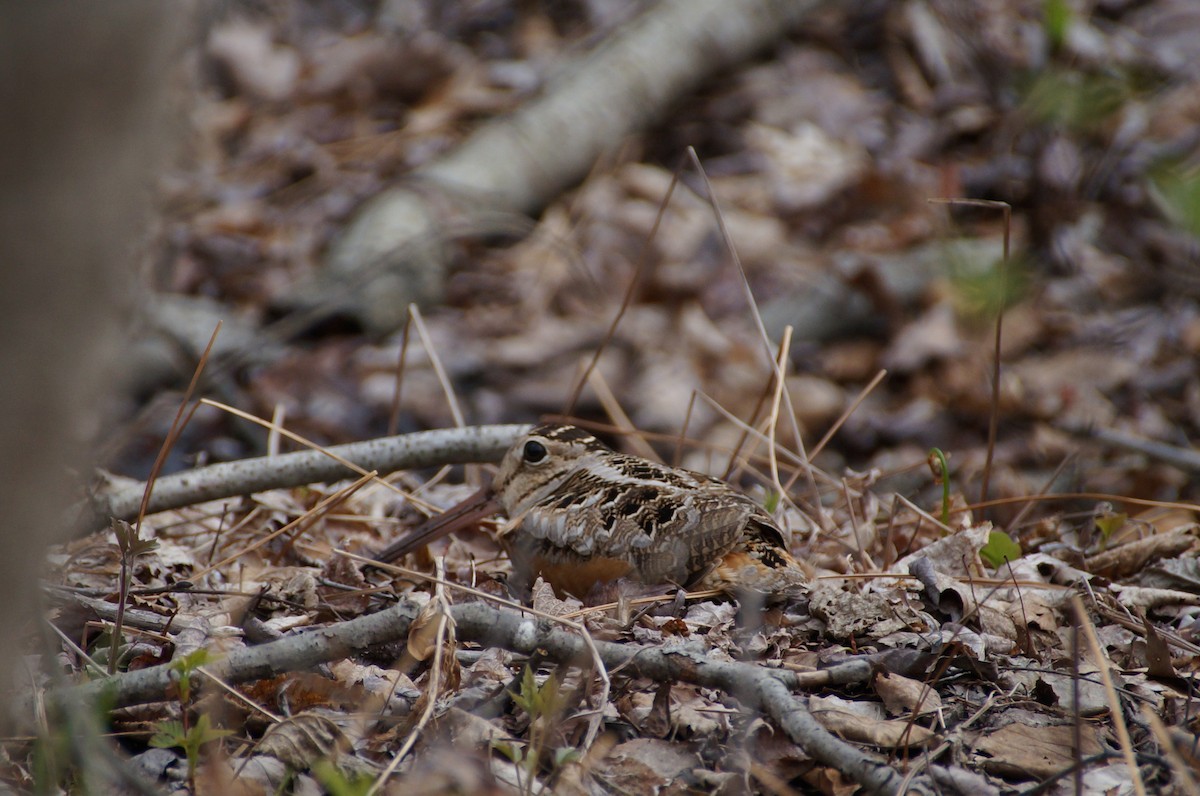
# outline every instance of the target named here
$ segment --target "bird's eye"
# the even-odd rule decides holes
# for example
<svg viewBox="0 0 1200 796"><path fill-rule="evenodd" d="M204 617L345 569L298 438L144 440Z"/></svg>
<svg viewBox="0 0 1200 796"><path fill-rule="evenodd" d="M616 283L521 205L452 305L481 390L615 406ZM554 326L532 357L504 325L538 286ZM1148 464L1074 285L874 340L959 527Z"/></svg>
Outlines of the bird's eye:
<svg viewBox="0 0 1200 796"><path fill-rule="evenodd" d="M545 459L547 455L547 451L544 445L536 441L530 441L525 444L523 451L524 460L528 463L535 464L540 462Z"/></svg>

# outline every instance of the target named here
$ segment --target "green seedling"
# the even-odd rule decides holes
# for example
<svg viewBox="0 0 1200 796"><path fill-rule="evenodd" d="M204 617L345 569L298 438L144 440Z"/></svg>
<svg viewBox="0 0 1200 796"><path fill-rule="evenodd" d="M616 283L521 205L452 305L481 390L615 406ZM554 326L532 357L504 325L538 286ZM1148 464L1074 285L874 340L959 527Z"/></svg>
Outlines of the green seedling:
<svg viewBox="0 0 1200 796"><path fill-rule="evenodd" d="M1020 558L1023 554L1021 546L1005 532L998 530L994 530L989 533L988 543L980 550L980 557L992 568L997 568L1006 563Z"/></svg>
<svg viewBox="0 0 1200 796"><path fill-rule="evenodd" d="M374 782L372 777L365 775L351 776L341 770L331 761L327 759L323 759L316 762L311 769L314 776L324 789L332 796L366 796L371 792Z"/></svg>
<svg viewBox="0 0 1200 796"><path fill-rule="evenodd" d="M940 520L943 525L949 526L950 520L950 509L951 505L947 458L942 450L935 447L929 451L928 461L935 483L942 485L942 499Z"/></svg>
<svg viewBox="0 0 1200 796"><path fill-rule="evenodd" d="M132 566L134 559L157 548L158 544L156 540L139 538L135 529L127 521L113 519L112 527L120 554L117 614L111 634L108 662L108 675L116 674L123 632L124 615L127 602Z"/></svg>
<svg viewBox="0 0 1200 796"><path fill-rule="evenodd" d="M188 770L187 777L191 791L195 792L195 773L202 747L212 741L233 734L230 730L214 728L208 715L201 714L193 724L190 719L189 705L192 697L191 690L192 676L213 658L207 650L199 649L173 661L170 665L171 672L178 676L176 685L179 698L181 720L167 720L158 723L149 744L155 748L181 748L186 756Z"/></svg>

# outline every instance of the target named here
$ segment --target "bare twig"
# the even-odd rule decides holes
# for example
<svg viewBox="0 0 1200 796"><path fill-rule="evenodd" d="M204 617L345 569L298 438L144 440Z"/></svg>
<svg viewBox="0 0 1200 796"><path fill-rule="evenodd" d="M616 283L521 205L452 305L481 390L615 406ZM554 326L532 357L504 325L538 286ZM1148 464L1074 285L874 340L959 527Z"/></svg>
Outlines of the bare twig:
<svg viewBox="0 0 1200 796"><path fill-rule="evenodd" d="M465 427L465 421L455 392L423 320L423 317L417 305L413 302L409 307L409 315L426 351L429 356L431 364L445 395L451 414L456 426L460 428Z"/></svg>
<svg viewBox="0 0 1200 796"><path fill-rule="evenodd" d="M591 640L604 666L662 682L681 681L726 691L740 701L745 708L764 712L813 758L846 774L872 793L895 793L903 777L882 760L832 735L815 720L803 702L789 691L800 682L795 673L741 662L716 661L698 653ZM380 612L259 646L240 649L205 667L209 675L230 683L256 680L342 658L369 647L405 638L420 608L405 601ZM528 654L540 649L548 659L567 664L589 659L589 640L522 612L500 609L478 602L450 607L459 639ZM47 694L51 707L68 708L106 693L116 707L161 700L177 674L169 665L161 665ZM928 779L918 776L909 785L908 793L934 793Z"/></svg>
<svg viewBox="0 0 1200 796"><path fill-rule="evenodd" d="M319 451L306 451L219 464L160 478L145 509L148 514L198 503L262 491L344 479L352 473L347 466ZM529 425L493 425L427 431L329 447L329 451L363 469L387 473L405 469L498 461L519 435L529 431ZM92 498L93 524L102 524L107 517L128 518L136 515L144 490L141 483Z"/></svg>
<svg viewBox="0 0 1200 796"><path fill-rule="evenodd" d="M450 604L445 592L444 577L444 557L438 557L435 564L438 581L436 585L432 605L437 614L436 636L426 689L426 703L421 715L402 745L368 790L366 796L372 796L380 790L415 744L420 734L431 718L441 692L442 660L448 632L452 633L454 629L454 621L450 615ZM455 644L451 636L451 646Z"/></svg>
<svg viewBox="0 0 1200 796"><path fill-rule="evenodd" d="M682 158L673 175L667 190L661 201L653 224L642 245L641 253L634 273L627 288L618 311L611 322L604 337L593 353L591 358L581 374L565 405L563 414L567 416L573 414L584 387L589 381L598 364L600 357L614 337L617 328L632 302L649 268L650 262L651 244L655 239L679 178L684 162Z"/></svg>
<svg viewBox="0 0 1200 796"><path fill-rule="evenodd" d="M1188 472L1200 473L1200 454L1192 450L1121 432L1113 429L1089 427L1085 429L1075 429L1071 431L1079 436L1095 440L1107 445L1142 454Z"/></svg>
<svg viewBox="0 0 1200 796"><path fill-rule="evenodd" d="M1002 324L1007 294L1007 274L1010 256L1012 206L1005 201L961 198L939 199L928 200L932 203L999 209L1002 213L1004 222L1003 255L1001 266L1001 294L995 322L992 385L990 406L986 457L981 479L980 499L982 503L987 503L990 478L998 427L1002 332Z"/></svg>
<svg viewBox="0 0 1200 796"><path fill-rule="evenodd" d="M395 435L398 430L402 391L406 368L408 345L412 317L410 313L406 318L402 329L399 356L396 369L395 384L387 429L389 437Z"/></svg>
<svg viewBox="0 0 1200 796"><path fill-rule="evenodd" d="M1078 625L1081 627L1089 649L1094 658L1102 680L1123 758L1128 768L1135 794L1142 796L1146 795L1145 786L1134 755L1133 746L1124 718L1122 706L1114 686L1106 657L1096 635L1095 629L1087 614L1084 604L1078 596L1073 596L1072 603Z"/></svg>

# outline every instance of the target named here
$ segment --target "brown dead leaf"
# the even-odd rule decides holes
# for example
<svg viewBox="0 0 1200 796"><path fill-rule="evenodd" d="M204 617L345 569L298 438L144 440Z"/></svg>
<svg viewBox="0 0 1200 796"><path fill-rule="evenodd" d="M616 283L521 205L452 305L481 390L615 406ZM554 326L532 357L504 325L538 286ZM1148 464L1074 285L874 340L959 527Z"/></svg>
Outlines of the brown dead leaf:
<svg viewBox="0 0 1200 796"><path fill-rule="evenodd" d="M1088 558L1085 563L1087 570L1095 574L1115 579L1126 577L1138 573L1146 566L1156 560L1178 556L1191 547L1197 540L1191 529L1191 525L1183 530L1146 537L1102 552Z"/></svg>
<svg viewBox="0 0 1200 796"><path fill-rule="evenodd" d="M1137 587L1114 584L1110 587L1117 595L1120 604L1133 611L1143 611L1168 606L1193 606L1200 605L1200 594L1170 589Z"/></svg>
<svg viewBox="0 0 1200 796"><path fill-rule="evenodd" d="M977 738L973 745L974 750L985 758L982 763L988 771L1003 776L1024 779L1048 777L1070 767L1076 759L1073 748L1075 728L1069 725L1031 726L1017 722ZM1088 757L1103 751L1098 728L1085 723L1079 730L1082 742L1081 757Z"/></svg>
<svg viewBox="0 0 1200 796"><path fill-rule="evenodd" d="M810 612L826 624L825 632L828 637L836 639L849 639L859 636L879 637L903 630L924 628L926 623L907 601L894 594L849 592L822 584L813 587L810 599Z"/></svg>
<svg viewBox="0 0 1200 796"><path fill-rule="evenodd" d="M1148 667L1147 675L1154 677L1173 680L1177 677L1177 673L1172 663L1169 646L1150 621L1143 616L1142 619L1146 642L1146 656Z"/></svg>
<svg viewBox="0 0 1200 796"><path fill-rule="evenodd" d="M860 703L856 704L841 699L813 697L809 701L810 712L827 729L848 740L869 744L883 748L905 748L924 745L936 739L936 734L927 728L905 721L884 719Z"/></svg>
<svg viewBox="0 0 1200 796"><path fill-rule="evenodd" d="M954 310L949 302L942 302L930 308L925 314L902 329L883 356L883 365L890 370L900 373L907 373L927 366L930 362L954 357L963 349L963 343L956 324Z"/></svg>
<svg viewBox="0 0 1200 796"><path fill-rule="evenodd" d="M238 689L254 702L268 707L271 711L296 714L315 708L343 709L359 706L369 695L359 686L333 680L312 672L292 672L250 683Z"/></svg>
<svg viewBox="0 0 1200 796"><path fill-rule="evenodd" d="M872 684L876 693L882 700L889 713L894 716L923 715L940 711L942 707L941 698L937 691L920 681L908 678L898 674L883 672L879 672L873 677Z"/></svg>
<svg viewBox="0 0 1200 796"><path fill-rule="evenodd" d="M306 712L288 718L269 728L257 748L258 753L274 757L299 770L305 770L317 760L326 759L336 760L341 754L350 748L350 742L338 725L328 716L310 712Z"/></svg>
<svg viewBox="0 0 1200 796"><path fill-rule="evenodd" d="M429 659L437 645L439 632L448 646L452 646L454 642L454 621L452 616L445 610L437 599L428 601L411 625L406 648L407 652L415 661L424 661Z"/></svg>
<svg viewBox="0 0 1200 796"><path fill-rule="evenodd" d="M580 610L583 604L575 598L559 599L551 586L539 576L532 589L532 606L535 611L539 611L552 616L566 616Z"/></svg>
<svg viewBox="0 0 1200 796"><path fill-rule="evenodd" d="M894 564L890 571L905 574L909 574L909 565L919 557L929 558L933 569L940 573L957 577L980 574L982 570L979 558L979 550L987 543L992 527L991 523L983 522L949 536L944 537L901 559ZM964 565L970 569L964 572Z"/></svg>
<svg viewBox="0 0 1200 796"><path fill-rule="evenodd" d="M679 745L656 739L636 739L616 746L606 758L598 764L594 771L595 778L605 784L609 791L638 796L656 796L690 770L700 765L700 759Z"/></svg>

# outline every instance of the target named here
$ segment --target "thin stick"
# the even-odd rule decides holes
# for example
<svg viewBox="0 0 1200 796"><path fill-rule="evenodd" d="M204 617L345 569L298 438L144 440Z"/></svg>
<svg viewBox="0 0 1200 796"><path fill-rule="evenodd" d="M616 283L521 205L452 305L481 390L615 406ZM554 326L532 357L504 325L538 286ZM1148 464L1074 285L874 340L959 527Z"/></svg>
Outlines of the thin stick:
<svg viewBox="0 0 1200 796"><path fill-rule="evenodd" d="M1053 484L1065 467L1071 460L1075 454L1071 452L1065 456L1052 474L1044 482L1037 494L1042 495L1048 493ZM1009 522L1007 527L1010 531L1018 527L1024 519L1032 510L1034 503L1030 502L1021 508L1013 519Z"/></svg>
<svg viewBox="0 0 1200 796"><path fill-rule="evenodd" d="M708 199L716 217L716 221L724 243L739 273L747 301L764 346L766 354L776 378L783 384L784 374L772 353L772 346L746 273L733 241L709 178L693 147L688 147L688 153L705 187ZM807 472L812 499L812 503L819 525L828 532L833 529L832 521L821 503L819 490L811 468L807 468ZM788 415L791 421L795 437L796 447L803 460L808 461L794 408L785 388L787 397Z"/></svg>
<svg viewBox="0 0 1200 796"><path fill-rule="evenodd" d="M278 430L283 427L286 419L286 408L282 402L277 402L273 410L267 442L267 456L276 456L279 454L280 442L280 435Z"/></svg>
<svg viewBox="0 0 1200 796"><path fill-rule="evenodd" d="M1090 651L1095 658L1103 684L1113 720L1114 727L1121 749L1122 755L1129 771L1136 796L1146 796L1146 790L1134 755L1132 742L1125 722L1121 705L1108 668L1106 660L1092 624L1082 601L1078 595L1074 595L1071 600L1077 619L1077 623L1082 629Z"/></svg>
<svg viewBox="0 0 1200 796"><path fill-rule="evenodd" d="M1087 492L1072 492L1041 495L1029 495L994 499L969 505L964 508L952 509L951 513L1024 502L1042 502L1046 501L1080 499L1109 501L1139 506L1184 509L1192 511L1200 511L1200 504L1155 500L1103 493Z"/></svg>
<svg viewBox="0 0 1200 796"><path fill-rule="evenodd" d="M588 381L609 416L627 438L637 454L653 461L662 462L657 453L639 434L636 427L620 405L614 394L599 370L593 370L588 373Z"/></svg>
<svg viewBox="0 0 1200 796"><path fill-rule="evenodd" d="M887 374L887 369L880 369L872 379L858 394L852 403L843 412L820 440L809 453L809 458L815 458L824 448L866 398L881 382Z"/></svg>
<svg viewBox="0 0 1200 796"><path fill-rule="evenodd" d="M153 465L145 487L134 528L134 537L140 537L141 526L148 508L153 487L169 452L173 447L186 424L194 413L195 408L183 419L184 410L189 402L198 384L201 373L209 358L222 324L219 320L201 357L200 357L168 433Z"/></svg>
<svg viewBox="0 0 1200 796"><path fill-rule="evenodd" d="M987 449L985 463L981 478L981 502L986 503L988 499L989 484L998 426L1001 359L1002 325L1007 291L1007 276L1010 253L1011 222L1012 208L1010 204L1002 201L958 198L944 199L929 199L930 203L1000 209L1004 220L1003 255L1001 266L1001 303L997 310L994 338L992 389L989 419Z"/></svg>
<svg viewBox="0 0 1200 796"><path fill-rule="evenodd" d="M196 670L224 690L235 699L241 702L253 710L260 713L273 723L277 724L283 721L283 717L276 715L241 692L229 685L225 681L201 666Z"/></svg>
<svg viewBox="0 0 1200 796"><path fill-rule="evenodd" d="M322 453L360 476L369 476L373 471L369 471L341 456L331 449L321 445L301 435L276 425L244 411L218 401L205 398L200 403L220 409L240 418L267 428L272 433L277 433L306 447ZM375 480L379 484L412 502L414 506L428 513L436 512L437 508L398 486L375 474Z"/></svg>
<svg viewBox="0 0 1200 796"><path fill-rule="evenodd" d="M453 625L443 583L439 582L435 587L433 604L438 616L435 643L426 691L426 703L421 715L402 745L392 758L387 767L382 771L368 790L366 796L374 796L387 781L416 742L418 737L431 718L438 699L441 683L443 649L447 632ZM444 576L444 557L440 556L435 561L435 570L440 581Z"/></svg>
<svg viewBox="0 0 1200 796"><path fill-rule="evenodd" d="M749 428L755 424L773 389L775 376L773 371L771 379L760 391L755 405L747 421L743 424L737 424L741 429L741 433L736 443L730 453L728 462L722 476L722 480L729 480L736 469L742 447L746 444L750 433Z"/></svg>
<svg viewBox="0 0 1200 796"><path fill-rule="evenodd" d="M297 527L301 522L313 522L334 506L340 503L360 489L376 477L376 472L370 472L349 486L330 495L299 517L259 540L214 564L194 573L190 577L195 581L207 574L263 546L283 534Z"/></svg>
<svg viewBox="0 0 1200 796"><path fill-rule="evenodd" d="M1192 774L1189 766L1177 749L1164 722L1149 706L1143 704L1142 711L1143 719L1148 723L1166 758L1170 761L1173 772L1178 778L1179 792L1186 793L1200 793L1200 785Z"/></svg>
<svg viewBox="0 0 1200 796"><path fill-rule="evenodd" d="M681 462L684 444L687 439L687 432L691 419L697 395L696 389L692 389L685 414L676 442L672 459L672 466L679 467Z"/></svg>
<svg viewBox="0 0 1200 796"><path fill-rule="evenodd" d="M785 327L776 364L776 369L779 377L775 379L775 389L772 399L770 412L768 416L767 431L768 455L772 480L780 495L785 491L779 477L778 463L776 455L776 434L780 403L783 395L787 361L793 327L789 325Z"/></svg>
<svg viewBox="0 0 1200 796"><path fill-rule="evenodd" d="M393 564L379 561L342 550L334 550L335 554L344 556L358 562L368 564L377 569L444 586L476 597L486 602L514 609L562 626L577 632L588 650L595 668L597 678L601 681L601 693L598 699L600 704L606 704L611 688L611 680L595 642L586 626L581 622L576 622L564 617L557 616L496 596L475 588L447 580L443 577L430 575ZM589 726L585 747L594 741L604 717L598 712Z"/></svg>
<svg viewBox="0 0 1200 796"><path fill-rule="evenodd" d="M602 354L614 337L617 328L633 299L645 273L649 268L651 244L656 237L667 208L678 181L685 161L682 157L673 174L666 193L661 202L652 227L643 245L634 274L627 288L620 306L600 344L596 349L564 406L563 415L569 416L573 414L584 387L595 369Z"/></svg>
<svg viewBox="0 0 1200 796"><path fill-rule="evenodd" d="M387 432L389 436L396 435L398 426L403 382L406 371L406 363L410 329L412 318L411 313L406 316L401 336L400 349L395 378L395 385L388 423Z"/></svg>
<svg viewBox="0 0 1200 796"><path fill-rule="evenodd" d="M424 347L429 355L431 364L447 399L448 405L456 427L465 427L465 421L452 385L446 373L426 328L419 307L414 303L410 303L409 308L410 316Z"/></svg>

